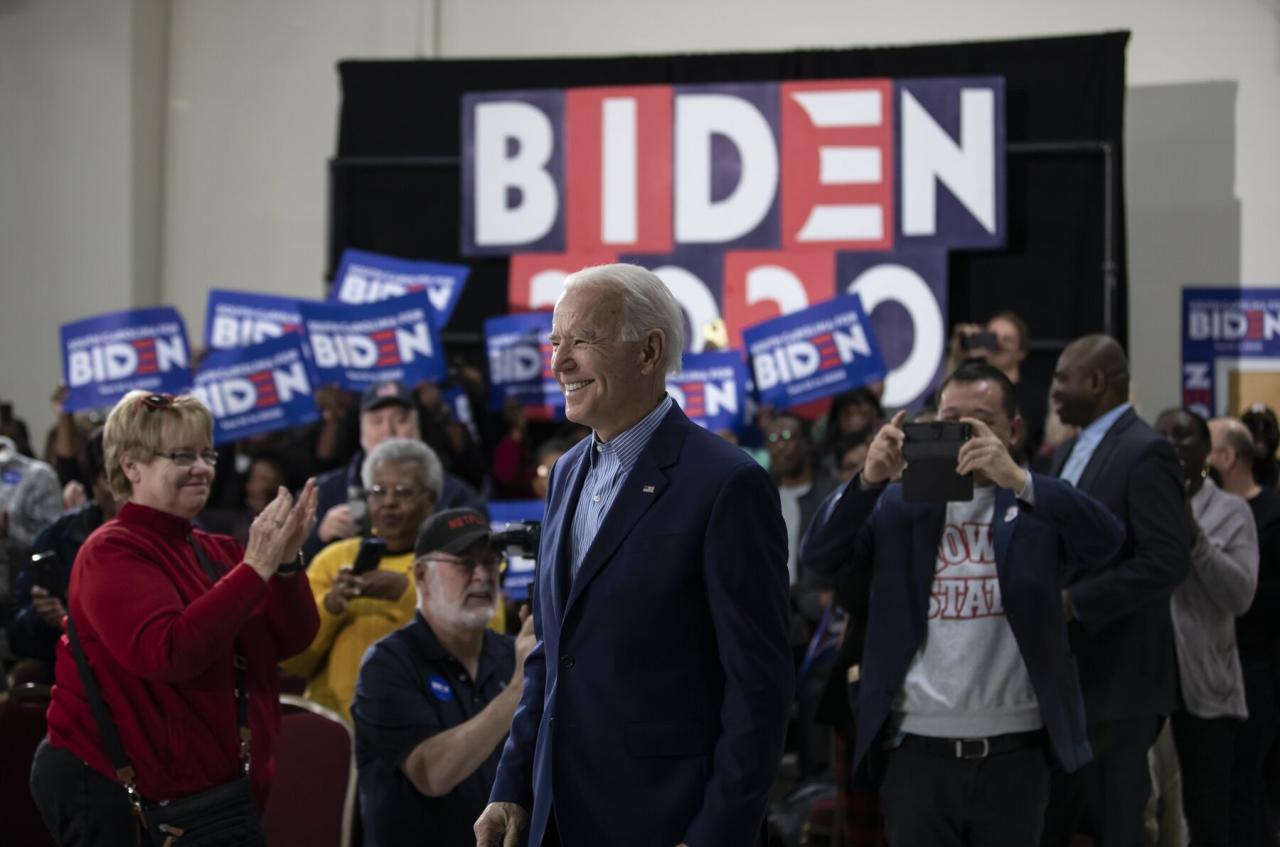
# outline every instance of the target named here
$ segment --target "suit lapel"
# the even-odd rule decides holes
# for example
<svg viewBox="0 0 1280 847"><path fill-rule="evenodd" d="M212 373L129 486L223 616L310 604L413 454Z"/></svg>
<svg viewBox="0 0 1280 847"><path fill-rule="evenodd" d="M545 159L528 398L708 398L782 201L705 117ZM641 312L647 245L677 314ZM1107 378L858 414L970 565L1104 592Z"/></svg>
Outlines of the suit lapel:
<svg viewBox="0 0 1280 847"><path fill-rule="evenodd" d="M1064 466L1075 446L1078 439L1074 437L1060 445L1051 458L1050 474L1055 477L1060 477Z"/></svg>
<svg viewBox="0 0 1280 847"><path fill-rule="evenodd" d="M1009 511L1018 509L1016 497L1011 491L997 487L992 520L992 534L996 569L1003 585L1003 571L1010 547L1011 541L1017 526L1017 512Z"/></svg>
<svg viewBox="0 0 1280 847"><path fill-rule="evenodd" d="M1081 490L1088 492L1092 491L1095 481L1109 463L1111 457L1115 451L1119 440L1117 436L1121 431L1129 426L1136 414L1129 408L1114 422L1098 444L1088 464L1085 468L1076 487Z"/></svg>
<svg viewBox="0 0 1280 847"><path fill-rule="evenodd" d="M565 615L588 585L608 562L641 518L662 496L670 480L665 469L675 464L688 420L676 405L671 408L638 457L634 466L623 483L605 517L599 531L587 549L577 574L572 580L564 610ZM576 503L581 489L580 485L571 502Z"/></svg>
<svg viewBox="0 0 1280 847"><path fill-rule="evenodd" d="M560 515L561 524L558 528L557 546L552 576L557 623L563 619L571 577L572 561L572 526L577 505L590 465L591 436L588 435L586 447L582 452L568 482L562 502L565 506Z"/></svg>

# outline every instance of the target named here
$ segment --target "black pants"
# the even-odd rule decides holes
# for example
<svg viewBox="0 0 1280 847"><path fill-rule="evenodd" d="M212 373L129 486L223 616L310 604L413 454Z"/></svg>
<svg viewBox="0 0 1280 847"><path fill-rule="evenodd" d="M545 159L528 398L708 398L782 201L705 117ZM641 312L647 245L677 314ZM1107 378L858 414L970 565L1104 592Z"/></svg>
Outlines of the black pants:
<svg viewBox="0 0 1280 847"><path fill-rule="evenodd" d="M1230 839L1230 780L1235 737L1242 721L1227 717L1202 719L1185 712L1177 712L1171 719L1173 737L1178 756L1181 775L1183 810L1190 833L1192 847L1229 847L1232 843Z"/></svg>
<svg viewBox="0 0 1280 847"><path fill-rule="evenodd" d="M1050 774L1044 749L1037 745L979 759L955 759L922 750L909 736L903 745L887 754L881 797L886 836L893 847L1026 847L1038 843L1049 795Z"/></svg>
<svg viewBox="0 0 1280 847"><path fill-rule="evenodd" d="M1042 847L1068 847L1077 830L1092 835L1095 847L1145 847L1144 815L1150 789L1147 753L1155 740L1160 721L1154 717L1101 722L1090 727L1090 737L1095 759L1072 775L1054 769L1049 806L1046 813Z"/></svg>
<svg viewBox="0 0 1280 847"><path fill-rule="evenodd" d="M1277 730L1280 725L1280 706L1277 702L1277 690L1274 667L1270 660L1242 660L1249 718L1241 727L1236 737L1231 782L1231 844L1235 847L1274 847L1276 842L1269 830L1264 774L1266 758L1277 736Z"/></svg>
<svg viewBox="0 0 1280 847"><path fill-rule="evenodd" d="M69 751L51 745L47 738L39 745L34 758L30 778L31 792L47 829L60 847L117 847L135 847L136 826L126 792L120 784L102 775Z"/></svg>

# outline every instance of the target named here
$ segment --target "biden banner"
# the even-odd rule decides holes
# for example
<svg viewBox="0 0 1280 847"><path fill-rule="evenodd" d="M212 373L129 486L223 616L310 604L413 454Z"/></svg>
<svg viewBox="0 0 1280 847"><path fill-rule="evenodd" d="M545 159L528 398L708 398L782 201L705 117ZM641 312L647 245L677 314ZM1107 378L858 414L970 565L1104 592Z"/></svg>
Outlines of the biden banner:
<svg viewBox="0 0 1280 847"><path fill-rule="evenodd" d="M1182 404L1207 418L1217 414L1240 414L1244 405L1258 398L1242 395L1245 382L1270 382L1280 370L1280 288L1184 288L1182 302Z"/></svg>
<svg viewBox="0 0 1280 847"><path fill-rule="evenodd" d="M132 390L139 389L157 393L184 393L192 385L188 343L183 319L173 307L150 307L92 317L62 325L60 329L64 381L69 390L63 408L70 412L102 408L113 405L122 396Z"/></svg>
<svg viewBox="0 0 1280 847"><path fill-rule="evenodd" d="M681 371L667 377L667 390L690 419L701 426L715 432L726 430L738 432L744 427L747 390L749 378L742 354L736 350L684 355Z"/></svg>
<svg viewBox="0 0 1280 847"><path fill-rule="evenodd" d="M193 392L210 410L214 419L214 442L220 444L249 436L311 423L321 416L315 403L301 335L292 333L248 347L212 351L204 358L196 375Z"/></svg>
<svg viewBox="0 0 1280 847"><path fill-rule="evenodd" d="M858 296L848 295L745 329L743 336L752 367L755 387L761 404L784 408L835 395L884 378L886 368L873 332Z"/></svg>
<svg viewBox="0 0 1280 847"><path fill-rule="evenodd" d="M526 409L531 420L549 420L563 417L564 398L562 390L551 371L551 347L549 339L553 317L548 311L486 319L485 334L490 376L490 408L494 411L501 411L510 398Z"/></svg>
<svg viewBox="0 0 1280 847"><path fill-rule="evenodd" d="M288 334L302 334L302 324L298 299L242 291L211 289L207 303L205 329L205 345L209 350L228 349L253 345Z"/></svg>
<svg viewBox="0 0 1280 847"><path fill-rule="evenodd" d="M423 381L441 379L445 373L445 364L434 321L429 312L430 307L420 294L410 294L367 304L301 303L300 307L319 385L336 384L359 393L376 381L395 380L411 386Z"/></svg>
<svg viewBox="0 0 1280 847"><path fill-rule="evenodd" d="M470 273L470 268L464 265L405 259L352 249L345 249L331 291L331 300L347 303L363 304L419 292L424 293L430 305L437 329L445 328L460 297Z"/></svg>

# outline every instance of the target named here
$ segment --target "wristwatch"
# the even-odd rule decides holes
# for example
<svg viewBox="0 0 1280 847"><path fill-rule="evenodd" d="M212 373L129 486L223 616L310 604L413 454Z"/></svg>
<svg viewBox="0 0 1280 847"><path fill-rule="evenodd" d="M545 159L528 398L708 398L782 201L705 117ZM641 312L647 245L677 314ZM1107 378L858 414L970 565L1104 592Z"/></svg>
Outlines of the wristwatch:
<svg viewBox="0 0 1280 847"><path fill-rule="evenodd" d="M302 550L299 550L296 559L279 565L275 575L290 575L303 570L305 566Z"/></svg>

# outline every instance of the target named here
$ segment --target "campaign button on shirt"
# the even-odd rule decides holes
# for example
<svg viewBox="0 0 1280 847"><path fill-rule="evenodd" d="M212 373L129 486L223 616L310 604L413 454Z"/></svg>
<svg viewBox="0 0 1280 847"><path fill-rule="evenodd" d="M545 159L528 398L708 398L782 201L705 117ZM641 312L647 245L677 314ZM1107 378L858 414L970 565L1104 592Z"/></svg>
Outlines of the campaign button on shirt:
<svg viewBox="0 0 1280 847"><path fill-rule="evenodd" d="M452 689L447 681L440 675L433 674L429 678L429 685L431 693L437 700L444 701L452 700L454 695Z"/></svg>

